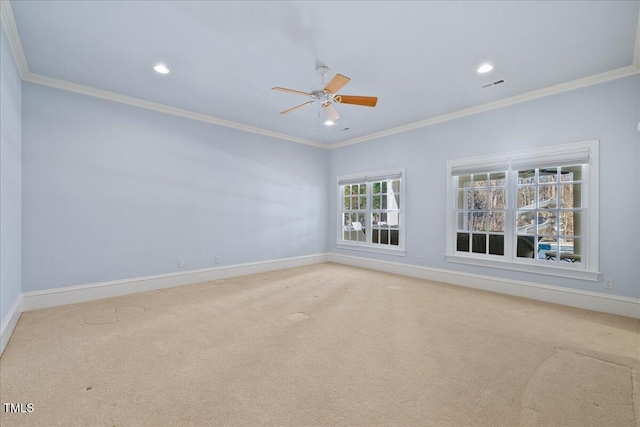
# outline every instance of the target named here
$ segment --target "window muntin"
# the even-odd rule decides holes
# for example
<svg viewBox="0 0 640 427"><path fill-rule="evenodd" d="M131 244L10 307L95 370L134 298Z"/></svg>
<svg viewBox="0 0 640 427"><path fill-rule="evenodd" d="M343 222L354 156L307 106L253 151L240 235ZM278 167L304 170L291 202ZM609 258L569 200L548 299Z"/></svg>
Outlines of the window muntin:
<svg viewBox="0 0 640 427"><path fill-rule="evenodd" d="M506 199L506 171L501 172L471 174L456 177L457 184L456 217L457 226L456 233L456 251L461 252L468 252L504 256L504 250Z"/></svg>
<svg viewBox="0 0 640 427"><path fill-rule="evenodd" d="M391 251L395 254L404 254L404 213L403 182L404 168L400 168L358 175L347 175L338 177L338 186L340 209L340 231L338 237L338 247L349 248L386 252Z"/></svg>
<svg viewBox="0 0 640 427"><path fill-rule="evenodd" d="M583 204L582 187L583 165L572 165L548 168L539 168L520 170L516 172L517 180L516 231L519 241L526 240L536 252L527 251L519 245L517 256L521 258L533 258L553 262L582 263L584 229L582 219L585 215Z"/></svg>
<svg viewBox="0 0 640 427"><path fill-rule="evenodd" d="M342 185L342 197L343 237L343 241L360 242L365 242L365 234L367 210L367 196L366 183L360 183Z"/></svg>
<svg viewBox="0 0 640 427"><path fill-rule="evenodd" d="M489 267L584 279L596 281L599 277L598 264L599 253L598 204L599 141L593 140L514 152L449 160L447 164L448 179L447 184L447 261ZM471 224L468 230L464 228L466 213L458 196L458 180L465 176L470 176L506 170L506 207L504 241L504 256L497 255L488 250L484 253L479 249L500 244L495 238L488 243L489 237L476 237L477 252L473 252L473 218L466 220ZM458 250L458 234L469 231L469 247Z"/></svg>
<svg viewBox="0 0 640 427"><path fill-rule="evenodd" d="M371 243L375 244L399 246L400 214L400 179L391 180L375 181L371 183L371 195L372 204L371 209L372 239Z"/></svg>

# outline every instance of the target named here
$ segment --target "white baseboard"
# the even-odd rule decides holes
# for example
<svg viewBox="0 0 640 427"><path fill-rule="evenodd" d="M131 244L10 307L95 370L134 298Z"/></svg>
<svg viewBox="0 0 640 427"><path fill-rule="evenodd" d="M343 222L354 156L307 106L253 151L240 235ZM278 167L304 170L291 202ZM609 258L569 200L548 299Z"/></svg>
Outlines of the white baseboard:
<svg viewBox="0 0 640 427"><path fill-rule="evenodd" d="M494 292L596 311L636 318L640 318L640 299L593 292L507 279L413 265L331 253L327 255L327 261L353 266L397 274Z"/></svg>
<svg viewBox="0 0 640 427"><path fill-rule="evenodd" d="M332 262L467 287L597 311L636 318L640 318L640 299L605 294L534 283L426 267L345 255L326 253L205 269L128 279L24 293L17 300L2 324L0 331L0 354L5 348L22 312L70 304L171 287L301 266L328 262Z"/></svg>
<svg viewBox="0 0 640 427"><path fill-rule="evenodd" d="M26 292L22 294L24 312L28 311L82 302L171 287L258 273L327 262L327 254L312 255L234 265L166 274L142 277L83 285L40 291Z"/></svg>
<svg viewBox="0 0 640 427"><path fill-rule="evenodd" d="M0 325L0 357L5 349L8 343L21 315L23 311L23 299L20 294Z"/></svg>

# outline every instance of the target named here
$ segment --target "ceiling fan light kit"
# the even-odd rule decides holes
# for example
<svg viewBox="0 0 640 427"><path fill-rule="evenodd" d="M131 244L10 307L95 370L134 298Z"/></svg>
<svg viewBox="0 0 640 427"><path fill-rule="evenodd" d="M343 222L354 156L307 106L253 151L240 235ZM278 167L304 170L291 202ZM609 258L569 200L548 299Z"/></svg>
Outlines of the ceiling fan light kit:
<svg viewBox="0 0 640 427"><path fill-rule="evenodd" d="M337 92L351 80L347 77L337 73L328 84L324 85L324 77L329 73L329 68L323 64L316 67L316 71L321 77L323 81L319 84L313 85L310 92L306 92L280 87L271 88L278 91L307 96L313 99L312 100L281 112L280 114L288 114L296 110L317 102L322 108L327 118L325 125L333 125L340 117L334 105L335 104L347 104L371 107L375 107L377 103L377 97L365 96L337 95Z"/></svg>

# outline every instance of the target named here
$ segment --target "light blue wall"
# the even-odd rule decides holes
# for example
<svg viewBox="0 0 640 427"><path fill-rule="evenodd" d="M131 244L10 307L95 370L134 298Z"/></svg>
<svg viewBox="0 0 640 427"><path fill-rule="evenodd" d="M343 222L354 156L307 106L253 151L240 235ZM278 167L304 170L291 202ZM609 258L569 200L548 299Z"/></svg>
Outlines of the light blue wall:
<svg viewBox="0 0 640 427"><path fill-rule="evenodd" d="M640 76L633 76L355 145L328 151L180 118L32 84L23 85L23 292L179 271L178 258L185 259L185 270L212 267L215 256L225 265L305 255L326 251L366 257L633 297L640 297L640 226L637 219L640 211L640 138L636 129L640 116ZM449 263L445 262L445 168L447 159L552 145L591 139L601 140L600 201L600 270L615 281L613 291L604 290L601 283ZM405 166L407 173L407 256L397 257L336 249L336 175L387 168Z"/></svg>
<svg viewBox="0 0 640 427"><path fill-rule="evenodd" d="M639 120L640 76L637 75L560 94L363 143L332 150L330 154L330 213L327 241L332 252L458 271L501 277L632 297L640 297L640 183L639 170L640 146L637 125ZM601 282L584 281L449 263L445 259L445 191L446 163L448 159L553 145L592 139L600 139L600 270L605 277L614 279L614 290L604 290ZM388 168L406 166L406 219L407 223L406 258L336 249L336 175Z"/></svg>
<svg viewBox="0 0 640 427"><path fill-rule="evenodd" d="M0 322L4 322L9 311L19 297L21 289L21 205L21 93L21 82L4 30L0 30L0 184Z"/></svg>
<svg viewBox="0 0 640 427"><path fill-rule="evenodd" d="M219 257L221 266L326 252L328 154L325 150L164 114L25 82L23 89L23 292L188 270L215 267L214 258ZM184 269L178 268L178 258L184 259Z"/></svg>

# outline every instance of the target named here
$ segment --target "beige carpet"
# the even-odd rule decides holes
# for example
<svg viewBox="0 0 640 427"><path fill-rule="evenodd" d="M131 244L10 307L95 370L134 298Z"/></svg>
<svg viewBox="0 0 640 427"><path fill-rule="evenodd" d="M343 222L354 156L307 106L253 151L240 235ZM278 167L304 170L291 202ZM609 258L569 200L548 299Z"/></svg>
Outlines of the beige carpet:
<svg viewBox="0 0 640 427"><path fill-rule="evenodd" d="M0 362L0 401L15 403L34 403L34 413L0 413L1 426L30 425L182 426L255 425L290 426L316 425L515 426L639 426L640 320L636 320L334 264L321 264L24 313Z"/></svg>

